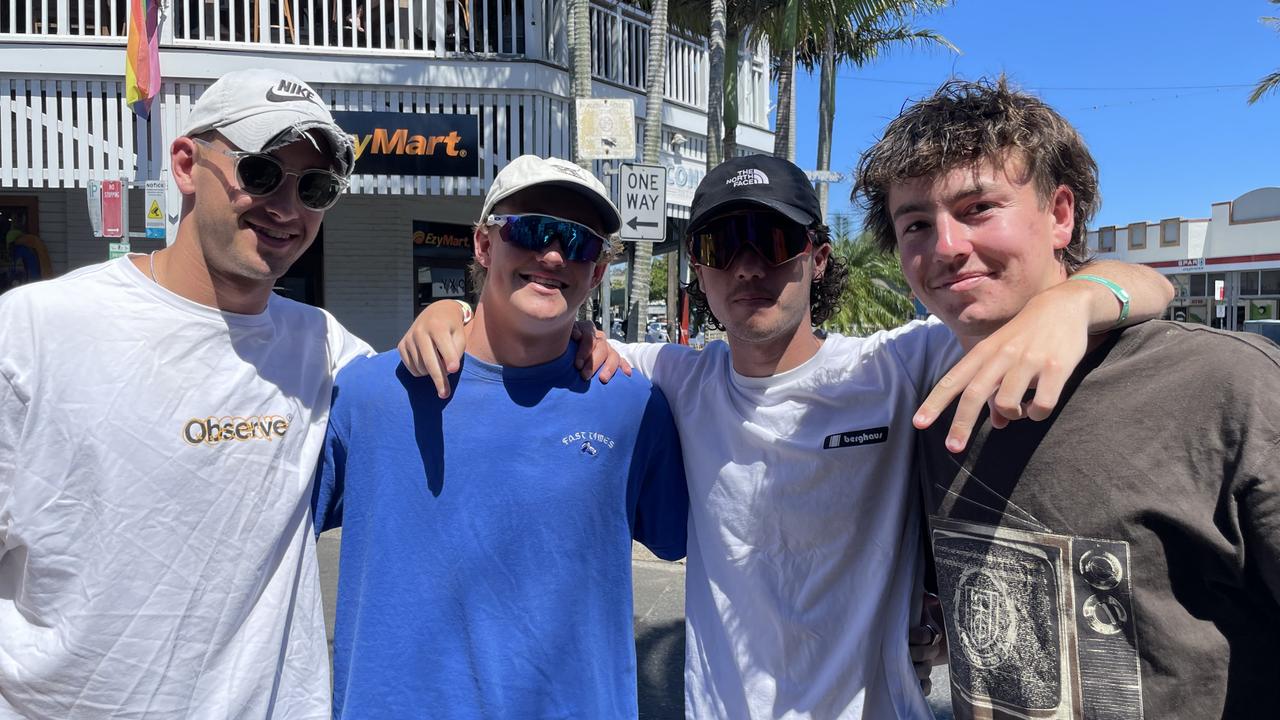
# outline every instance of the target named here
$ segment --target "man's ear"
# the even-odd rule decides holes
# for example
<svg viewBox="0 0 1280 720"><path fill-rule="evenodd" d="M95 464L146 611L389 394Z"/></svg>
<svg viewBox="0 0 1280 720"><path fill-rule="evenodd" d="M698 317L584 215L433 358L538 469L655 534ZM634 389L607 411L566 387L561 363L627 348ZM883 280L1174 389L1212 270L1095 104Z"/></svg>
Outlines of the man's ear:
<svg viewBox="0 0 1280 720"><path fill-rule="evenodd" d="M599 263L594 266L590 288L593 290L599 286L608 269L608 263Z"/></svg>
<svg viewBox="0 0 1280 720"><path fill-rule="evenodd" d="M170 152L171 156L171 172L177 187L182 194L187 196L194 195L195 191L194 175L196 160L196 143L189 137L183 136L175 139L171 144Z"/></svg>
<svg viewBox="0 0 1280 720"><path fill-rule="evenodd" d="M1071 241L1075 223L1074 209L1075 203L1074 194L1070 188L1061 184L1053 193L1050 207L1053 219L1053 250L1061 250L1067 247Z"/></svg>
<svg viewBox="0 0 1280 720"><path fill-rule="evenodd" d="M477 263L484 268L488 269L490 265L491 240L486 226L480 225L473 230L473 240L474 252Z"/></svg>
<svg viewBox="0 0 1280 720"><path fill-rule="evenodd" d="M694 275L698 282L700 288L705 288L705 284L702 275L703 266L694 262L690 262L690 267Z"/></svg>
<svg viewBox="0 0 1280 720"><path fill-rule="evenodd" d="M813 254L814 262L814 273L813 278L815 281L821 279L825 273L829 257L832 251L832 247L830 243L823 243L814 248Z"/></svg>

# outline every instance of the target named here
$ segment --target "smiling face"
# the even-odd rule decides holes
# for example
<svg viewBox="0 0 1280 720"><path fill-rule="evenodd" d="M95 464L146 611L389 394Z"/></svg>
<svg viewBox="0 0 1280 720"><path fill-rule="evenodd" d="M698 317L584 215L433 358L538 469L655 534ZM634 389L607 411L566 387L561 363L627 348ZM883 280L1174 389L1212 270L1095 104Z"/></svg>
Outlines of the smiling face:
<svg viewBox="0 0 1280 720"><path fill-rule="evenodd" d="M298 198L296 175L287 176L275 192L257 198L240 189L235 170L235 158L213 149L234 150L223 138L215 136L210 141L214 149L192 144L195 159L189 181L191 206L190 217L195 222L199 243L211 276L240 284L247 282L273 284L314 241L325 212L307 209ZM331 162L305 138L269 153L282 163L286 171L299 172L312 168L330 169Z"/></svg>
<svg viewBox="0 0 1280 720"><path fill-rule="evenodd" d="M474 233L476 261L487 270L480 299L488 314L514 324L535 335L571 326L578 309L589 293L600 281L607 266L605 262L567 261L558 240L541 251L528 250L503 241L496 226L481 225ZM602 235L604 223L590 202L575 192L549 186L533 186L499 202L492 214L545 214L580 223Z"/></svg>
<svg viewBox="0 0 1280 720"><path fill-rule="evenodd" d="M1015 315L1032 296L1066 278L1066 269L1057 253L1069 244L1073 227L1074 199L1070 189L1060 185L1047 199L1040 196L1019 158L1012 158L1000 168L985 160L975 167L957 168L937 177L924 177L891 186L886 207L892 222L903 271L915 295L961 337L986 337Z"/></svg>
<svg viewBox="0 0 1280 720"><path fill-rule="evenodd" d="M788 339L799 332L809 332L811 325L810 289L814 278L822 272L831 249L826 243L811 248L791 260L775 266L770 264L757 252L749 247L740 249L728 267L721 270L702 265L694 265L700 289L706 295L708 307L730 336L747 343L765 343ZM777 219L780 223L792 223L778 214Z"/></svg>

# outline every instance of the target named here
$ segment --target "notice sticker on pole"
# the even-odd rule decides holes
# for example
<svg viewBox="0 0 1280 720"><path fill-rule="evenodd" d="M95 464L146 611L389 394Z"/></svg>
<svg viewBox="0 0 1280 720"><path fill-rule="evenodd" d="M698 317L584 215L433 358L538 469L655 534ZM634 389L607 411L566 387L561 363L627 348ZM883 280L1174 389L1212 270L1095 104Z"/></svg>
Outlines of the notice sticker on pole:
<svg viewBox="0 0 1280 720"><path fill-rule="evenodd" d="M145 216L145 227L146 237L150 239L164 239L166 235L166 228L165 209L166 195L165 182L160 180L148 180L145 184L145 196L144 205L146 209Z"/></svg>
<svg viewBox="0 0 1280 720"><path fill-rule="evenodd" d="M625 240L660 242L666 238L666 208L667 170L664 166L629 163L623 163L620 167L620 192L622 220L621 237Z"/></svg>
<svg viewBox="0 0 1280 720"><path fill-rule="evenodd" d="M87 203L91 226L94 237L103 237L103 231L102 204L101 195L101 183L97 180L90 180L87 190Z"/></svg>
<svg viewBox="0 0 1280 720"><path fill-rule="evenodd" d="M123 197L121 180L103 180L101 184L102 237L123 237L122 208Z"/></svg>
<svg viewBox="0 0 1280 720"><path fill-rule="evenodd" d="M611 159L632 160L636 155L635 129L635 103L629 99L577 99L576 104L578 153L581 159Z"/></svg>

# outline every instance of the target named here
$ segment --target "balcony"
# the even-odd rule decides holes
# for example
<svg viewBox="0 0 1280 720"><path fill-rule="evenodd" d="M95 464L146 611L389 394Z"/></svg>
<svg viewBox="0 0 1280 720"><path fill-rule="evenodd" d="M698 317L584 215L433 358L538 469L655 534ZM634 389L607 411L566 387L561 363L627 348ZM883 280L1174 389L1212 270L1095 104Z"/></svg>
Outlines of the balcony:
<svg viewBox="0 0 1280 720"><path fill-rule="evenodd" d="M530 59L566 68L569 62L564 0L162 0L161 49L303 53L336 56L513 61ZM0 0L0 45L24 43L123 46L127 39L128 0ZM598 81L639 93L645 92L650 16L630 6L602 0L591 5L593 75ZM666 99L700 112L707 104L708 59L705 39L672 31L667 43ZM767 129L768 68L763 58L745 54L740 59L740 117L745 124Z"/></svg>

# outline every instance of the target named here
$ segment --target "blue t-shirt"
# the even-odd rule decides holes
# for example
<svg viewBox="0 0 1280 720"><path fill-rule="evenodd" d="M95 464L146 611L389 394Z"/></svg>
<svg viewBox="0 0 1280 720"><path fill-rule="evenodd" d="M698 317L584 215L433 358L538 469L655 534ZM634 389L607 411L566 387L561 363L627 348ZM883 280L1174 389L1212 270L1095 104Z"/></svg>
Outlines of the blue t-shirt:
<svg viewBox="0 0 1280 720"><path fill-rule="evenodd" d="M334 649L334 704L335 718L635 718L637 714L630 543L634 536L662 558L677 559L685 554L688 501L680 445L666 398L643 378L618 375L608 385L578 377L571 347L551 364L509 369L466 356L449 400L440 401L430 379L411 377L394 351L354 362L338 374L314 502L317 529L343 526Z"/></svg>

